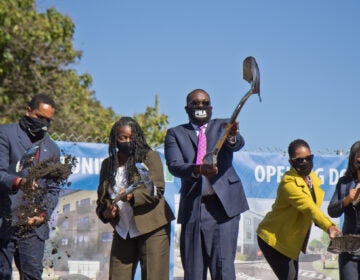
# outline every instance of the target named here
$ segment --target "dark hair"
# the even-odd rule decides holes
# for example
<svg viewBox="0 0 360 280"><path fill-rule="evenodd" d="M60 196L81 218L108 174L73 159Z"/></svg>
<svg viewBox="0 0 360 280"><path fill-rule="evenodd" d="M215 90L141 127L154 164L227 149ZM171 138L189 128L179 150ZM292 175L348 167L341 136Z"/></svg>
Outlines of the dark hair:
<svg viewBox="0 0 360 280"><path fill-rule="evenodd" d="M289 144L288 149L289 158L291 159L295 157L296 150L300 147L305 147L309 149L310 151L310 147L309 145L305 140L301 139L298 139L294 140Z"/></svg>
<svg viewBox="0 0 360 280"><path fill-rule="evenodd" d="M47 104L51 106L52 108L56 109L56 105L53 99L47 95L42 93L41 93L33 96L31 100L28 104L31 110L38 109L41 103Z"/></svg>
<svg viewBox="0 0 360 280"><path fill-rule="evenodd" d="M360 151L360 141L357 141L351 146L348 159L348 165L345 174L345 176L350 178L353 179L357 179L357 169L355 166L355 159L356 153Z"/></svg>
<svg viewBox="0 0 360 280"><path fill-rule="evenodd" d="M119 127L126 126L131 126L131 138L132 152L129 156L125 165L126 169L126 178L129 184L133 183L134 175L138 173L135 164L135 163L144 161L150 148L146 141L145 135L143 131L137 122L133 118L125 116L116 121L112 127L109 138L109 147L108 149L110 161L110 167L111 171L109 180L112 185L115 179L116 172L119 165L118 161L117 150L117 132Z"/></svg>
<svg viewBox="0 0 360 280"><path fill-rule="evenodd" d="M210 99L210 96L209 95L205 90L201 89L197 89L193 90L189 93L188 94L186 98L186 104L188 105L190 101L191 97L192 94L196 92L202 92L209 96Z"/></svg>

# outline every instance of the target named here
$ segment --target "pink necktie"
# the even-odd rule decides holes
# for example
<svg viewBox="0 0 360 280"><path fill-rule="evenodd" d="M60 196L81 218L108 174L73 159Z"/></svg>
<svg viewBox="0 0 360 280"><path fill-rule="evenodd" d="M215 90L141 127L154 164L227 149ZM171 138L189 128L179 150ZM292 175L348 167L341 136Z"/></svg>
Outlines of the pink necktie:
<svg viewBox="0 0 360 280"><path fill-rule="evenodd" d="M201 164L203 163L203 159L206 153L206 139L205 130L205 126L200 126L199 129L198 144L197 149L197 153L196 164Z"/></svg>

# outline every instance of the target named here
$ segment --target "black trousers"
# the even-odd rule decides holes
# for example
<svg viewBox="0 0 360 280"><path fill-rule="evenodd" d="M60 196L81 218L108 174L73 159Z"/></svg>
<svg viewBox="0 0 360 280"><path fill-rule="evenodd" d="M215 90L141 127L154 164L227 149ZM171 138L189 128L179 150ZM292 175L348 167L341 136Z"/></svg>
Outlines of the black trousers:
<svg viewBox="0 0 360 280"><path fill-rule="evenodd" d="M290 258L282 254L269 245L265 242L258 236L258 244L265 258L278 278L280 280L298 280L298 261Z"/></svg>

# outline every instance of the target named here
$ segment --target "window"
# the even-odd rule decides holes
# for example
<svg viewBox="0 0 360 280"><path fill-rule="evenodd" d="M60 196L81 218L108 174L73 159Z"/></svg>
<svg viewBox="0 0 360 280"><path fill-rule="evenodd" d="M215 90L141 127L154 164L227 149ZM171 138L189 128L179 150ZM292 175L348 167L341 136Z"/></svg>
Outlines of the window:
<svg viewBox="0 0 360 280"><path fill-rule="evenodd" d="M91 205L91 203L90 198L85 198L87 199L83 199L79 201L76 201L76 207L77 209L80 208L86 207Z"/></svg>
<svg viewBox="0 0 360 280"><path fill-rule="evenodd" d="M88 235L78 235L77 238L77 240L79 243L84 242L88 242L89 240Z"/></svg>
<svg viewBox="0 0 360 280"><path fill-rule="evenodd" d="M101 238L102 242L111 242L113 237L112 232L104 232L106 233L102 233Z"/></svg>
<svg viewBox="0 0 360 280"><path fill-rule="evenodd" d="M88 198L80 200L80 206L86 206L90 205L90 198Z"/></svg>
<svg viewBox="0 0 360 280"><path fill-rule="evenodd" d="M67 204L63 205L63 212L65 213L70 212L70 204Z"/></svg>
<svg viewBox="0 0 360 280"><path fill-rule="evenodd" d="M89 224L89 220L90 222L89 217L90 216L82 216L84 217L79 217L79 223L85 224Z"/></svg>
<svg viewBox="0 0 360 280"><path fill-rule="evenodd" d="M68 228L69 226L69 221L67 220L62 221L62 225L61 223L62 228Z"/></svg>
<svg viewBox="0 0 360 280"><path fill-rule="evenodd" d="M63 238L61 241L61 244L64 246L68 245L68 239L67 238Z"/></svg>

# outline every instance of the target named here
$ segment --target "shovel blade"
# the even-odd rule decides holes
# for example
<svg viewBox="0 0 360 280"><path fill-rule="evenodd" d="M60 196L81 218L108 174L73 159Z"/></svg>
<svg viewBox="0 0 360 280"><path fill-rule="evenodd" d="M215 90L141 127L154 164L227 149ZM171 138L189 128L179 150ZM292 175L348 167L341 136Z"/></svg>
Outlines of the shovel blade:
<svg viewBox="0 0 360 280"><path fill-rule="evenodd" d="M250 56L246 58L245 58L243 62L243 79L250 83L252 89L252 93L256 94L260 94L260 74L258 66L256 61L254 57Z"/></svg>

